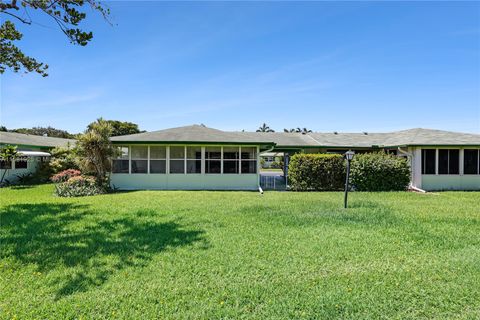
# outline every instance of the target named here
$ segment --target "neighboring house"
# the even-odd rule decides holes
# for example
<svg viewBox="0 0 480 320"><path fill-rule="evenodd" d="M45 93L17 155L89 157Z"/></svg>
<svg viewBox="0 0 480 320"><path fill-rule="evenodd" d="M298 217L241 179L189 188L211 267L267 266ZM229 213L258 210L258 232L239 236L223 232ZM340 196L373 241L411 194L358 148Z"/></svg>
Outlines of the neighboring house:
<svg viewBox="0 0 480 320"><path fill-rule="evenodd" d="M112 143L120 147L121 156L113 161L112 186L121 189L211 189L234 190L253 190L258 188L260 179L259 172L259 154L263 152L282 152L287 156L299 152L319 152L342 153L351 149L358 153L384 150L397 155L408 157L412 167L411 186L427 190L480 190L480 154L480 135L424 129L415 129L385 133L299 133L228 132L197 125L189 126L116 137L111 138Z"/></svg>
<svg viewBox="0 0 480 320"><path fill-rule="evenodd" d="M7 169L4 179L13 182L23 175L27 175L33 173L37 170L38 166L41 161L46 161L50 156L49 151L55 147L66 146L75 144L75 140L42 136L24 134L9 132L0 132L0 147L8 145L17 146L18 158L14 161L10 163L5 161L0 161L0 178Z"/></svg>

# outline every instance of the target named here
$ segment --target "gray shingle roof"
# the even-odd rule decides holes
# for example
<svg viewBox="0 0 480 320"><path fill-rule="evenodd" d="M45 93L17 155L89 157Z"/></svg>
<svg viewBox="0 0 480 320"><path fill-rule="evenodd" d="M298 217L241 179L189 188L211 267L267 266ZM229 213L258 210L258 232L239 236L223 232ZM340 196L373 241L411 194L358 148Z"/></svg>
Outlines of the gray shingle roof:
<svg viewBox="0 0 480 320"><path fill-rule="evenodd" d="M405 130L390 133L383 145L391 145L395 146L410 145L424 146L433 145L469 145L480 146L480 134L472 134L438 130L418 128Z"/></svg>
<svg viewBox="0 0 480 320"><path fill-rule="evenodd" d="M373 146L391 146L454 145L469 145L480 146L480 135L418 128L387 133L323 133L315 132L306 134L296 133L274 132L231 132L223 131L198 125L187 126L123 136L114 137L110 140L117 143L126 142L132 143L153 142L180 143L228 143L239 144L243 143L252 144L274 144L278 147L360 147L369 148Z"/></svg>
<svg viewBox="0 0 480 320"><path fill-rule="evenodd" d="M72 139L68 139L52 137L48 137L33 135L10 132L0 132L0 144L23 145L29 146L48 147L53 147L66 146L69 144L74 145L76 140Z"/></svg>
<svg viewBox="0 0 480 320"><path fill-rule="evenodd" d="M179 127L168 129L121 136L112 137L111 141L115 143L128 142L140 143L145 142L187 143L210 143L255 144L273 144L273 141L267 137L259 135L245 135L239 132L228 132L206 127L201 125L193 125L189 126Z"/></svg>

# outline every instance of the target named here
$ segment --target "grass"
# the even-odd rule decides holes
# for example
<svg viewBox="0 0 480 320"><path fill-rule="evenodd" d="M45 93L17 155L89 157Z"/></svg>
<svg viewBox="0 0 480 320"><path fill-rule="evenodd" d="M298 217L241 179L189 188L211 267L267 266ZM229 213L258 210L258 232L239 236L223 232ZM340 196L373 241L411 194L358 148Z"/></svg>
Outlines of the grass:
<svg viewBox="0 0 480 320"><path fill-rule="evenodd" d="M480 193L448 192L436 194L390 193L350 193L351 209L342 210L342 193L309 193L267 192L262 196L253 192L235 192L139 191L73 199L55 198L51 184L28 188L7 188L0 190L0 319L36 319L287 319L479 319L480 313Z"/></svg>

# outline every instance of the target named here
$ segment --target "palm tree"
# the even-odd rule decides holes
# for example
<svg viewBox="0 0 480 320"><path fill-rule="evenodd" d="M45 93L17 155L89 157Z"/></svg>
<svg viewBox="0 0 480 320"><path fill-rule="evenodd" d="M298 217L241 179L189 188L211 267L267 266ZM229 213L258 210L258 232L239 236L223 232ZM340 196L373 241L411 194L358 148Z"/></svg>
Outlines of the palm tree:
<svg viewBox="0 0 480 320"><path fill-rule="evenodd" d="M267 123L263 123L263 125L259 127L256 131L257 132L275 132L274 130L269 127L269 126L265 124Z"/></svg>
<svg viewBox="0 0 480 320"><path fill-rule="evenodd" d="M284 132L289 133L301 133L303 134L310 133L313 131L304 127L303 129L302 129L298 127L297 128L293 128L289 129L285 128L284 131Z"/></svg>

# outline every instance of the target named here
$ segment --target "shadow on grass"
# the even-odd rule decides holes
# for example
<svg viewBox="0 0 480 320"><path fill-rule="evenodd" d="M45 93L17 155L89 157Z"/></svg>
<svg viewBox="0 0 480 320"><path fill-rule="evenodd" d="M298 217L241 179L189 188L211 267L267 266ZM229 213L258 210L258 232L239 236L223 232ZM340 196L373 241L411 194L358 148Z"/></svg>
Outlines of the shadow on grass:
<svg viewBox="0 0 480 320"><path fill-rule="evenodd" d="M99 213L88 211L88 206L75 204L60 204L41 203L37 204L18 204L5 207L0 212L1 231L0 236L0 258L12 257L24 264L35 264L40 272L48 272L54 269L63 270L56 273L51 284L58 289L55 294L57 299L78 292L86 291L92 287L102 285L113 273L128 267L142 267L147 265L154 255L162 251L192 244L198 241L204 241L202 230L183 230L181 225L173 221L160 223L138 219L122 218L107 220L100 220Z"/></svg>
<svg viewBox="0 0 480 320"><path fill-rule="evenodd" d="M35 187L36 186L32 184L32 185L25 184L23 185L13 185L9 187L10 189L15 190L19 190L30 189Z"/></svg>

